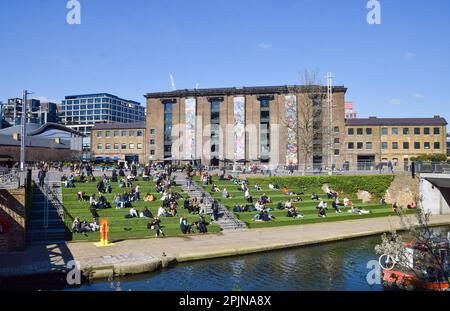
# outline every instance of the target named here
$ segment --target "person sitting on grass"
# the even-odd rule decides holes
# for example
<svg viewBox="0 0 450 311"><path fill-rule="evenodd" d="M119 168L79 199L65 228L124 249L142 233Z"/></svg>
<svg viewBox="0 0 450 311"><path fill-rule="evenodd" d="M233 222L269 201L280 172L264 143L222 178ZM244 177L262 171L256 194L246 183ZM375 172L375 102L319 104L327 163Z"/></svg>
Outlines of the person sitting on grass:
<svg viewBox="0 0 450 311"><path fill-rule="evenodd" d="M119 209L124 208L124 201L123 203L122 198L119 193L115 195L114 200L115 205L116 209Z"/></svg>
<svg viewBox="0 0 450 311"><path fill-rule="evenodd" d="M189 226L187 219L185 217L181 216L180 219L180 228L182 233L184 234L188 234L192 233L192 228L190 224Z"/></svg>
<svg viewBox="0 0 450 311"><path fill-rule="evenodd" d="M105 193L104 184L103 185L103 180L100 180L97 184L97 189L99 193L100 194Z"/></svg>
<svg viewBox="0 0 450 311"><path fill-rule="evenodd" d="M347 212L358 215L369 214L373 212L367 210L361 209L357 207L353 207Z"/></svg>
<svg viewBox="0 0 450 311"><path fill-rule="evenodd" d="M351 201L346 197L347 198L344 198L343 202L345 207L353 206L353 202Z"/></svg>
<svg viewBox="0 0 450 311"><path fill-rule="evenodd" d="M143 174L142 175L142 179L144 182L148 182L150 181L150 177L146 171L144 170Z"/></svg>
<svg viewBox="0 0 450 311"><path fill-rule="evenodd" d="M322 200L321 200L316 208L319 209L323 208L324 209L328 209L327 203L326 203Z"/></svg>
<svg viewBox="0 0 450 311"><path fill-rule="evenodd" d="M98 207L98 203L96 197L95 193L94 195L93 193L89 200L89 204L92 205L93 205L97 208Z"/></svg>
<svg viewBox="0 0 450 311"><path fill-rule="evenodd" d="M318 212L318 216L321 218L326 218L327 214L326 216L326 209L324 207L320 207Z"/></svg>
<svg viewBox="0 0 450 311"><path fill-rule="evenodd" d="M341 211L339 205L340 204L338 199L336 197L336 200L333 200L332 205L333 208L335 209L336 213L341 213Z"/></svg>
<svg viewBox="0 0 450 311"><path fill-rule="evenodd" d="M258 214L257 213L253 219L256 222L268 222L272 220L275 220L275 216L274 216L270 214L266 211L260 211Z"/></svg>
<svg viewBox="0 0 450 311"><path fill-rule="evenodd" d="M411 202L413 203L407 205L407 208L410 209L417 209L417 206L415 202Z"/></svg>
<svg viewBox="0 0 450 311"><path fill-rule="evenodd" d="M161 205L158 210L157 217L171 217L172 215L166 211L166 209Z"/></svg>
<svg viewBox="0 0 450 311"><path fill-rule="evenodd" d="M91 232L95 232L100 231L100 225L98 223L97 219L94 218L92 223L89 224L89 225Z"/></svg>
<svg viewBox="0 0 450 311"><path fill-rule="evenodd" d="M328 197L328 199L336 198L338 197L338 193L334 191L328 187L326 189L326 193Z"/></svg>
<svg viewBox="0 0 450 311"><path fill-rule="evenodd" d="M101 209L107 209L111 207L110 203L107 200L103 195L100 195L97 205L98 208Z"/></svg>
<svg viewBox="0 0 450 311"><path fill-rule="evenodd" d="M137 218L139 217L138 212L135 207L131 207L129 213L130 218Z"/></svg>
<svg viewBox="0 0 450 311"><path fill-rule="evenodd" d="M170 216L168 217L175 217L177 215L177 211L176 204L173 202L171 202L169 206L169 212Z"/></svg>
<svg viewBox="0 0 450 311"><path fill-rule="evenodd" d="M392 210L398 214L401 212L401 207L396 201L392 206Z"/></svg>
<svg viewBox="0 0 450 311"><path fill-rule="evenodd" d="M159 193L163 193L164 191L164 189L161 184L157 184L155 190L156 188L156 192Z"/></svg>
<svg viewBox="0 0 450 311"><path fill-rule="evenodd" d="M81 233L81 222L79 218L78 217L74 219L72 226L72 232L77 233Z"/></svg>
<svg viewBox="0 0 450 311"><path fill-rule="evenodd" d="M161 234L164 238L165 235L163 231L161 229L161 222L159 218L157 216L156 218L152 218L154 219L149 223L148 222L147 228L150 230L156 230L155 237L159 237Z"/></svg>
<svg viewBox="0 0 450 311"><path fill-rule="evenodd" d="M254 206L257 212L258 211L263 211L265 208L265 206L259 202L259 199L255 204Z"/></svg>
<svg viewBox="0 0 450 311"><path fill-rule="evenodd" d="M287 200L285 203L285 207L286 209L290 209L292 206L292 204L290 200Z"/></svg>
<svg viewBox="0 0 450 311"><path fill-rule="evenodd" d="M91 214L94 219L98 219L100 217L98 213L97 212L97 207L95 203L91 203L90 206L89 211L90 209Z"/></svg>
<svg viewBox="0 0 450 311"><path fill-rule="evenodd" d="M287 186L285 186L282 191L283 193L284 194L288 196L291 195L291 194L288 189Z"/></svg>
<svg viewBox="0 0 450 311"><path fill-rule="evenodd" d="M111 185L111 181L107 178L105 180L104 178L105 192L106 193L111 193L112 191Z"/></svg>
<svg viewBox="0 0 450 311"><path fill-rule="evenodd" d="M299 213L295 207L293 205L292 207L288 209L287 216L287 217L298 218L298 219L300 218L304 218L303 214Z"/></svg>
<svg viewBox="0 0 450 311"><path fill-rule="evenodd" d="M271 201L270 197L267 196L266 193L263 193L260 198L260 199L263 205L264 204L268 204L272 203L272 199Z"/></svg>
<svg viewBox="0 0 450 311"><path fill-rule="evenodd" d="M211 192L218 193L220 192L220 188L215 184L213 184L211 190Z"/></svg>
<svg viewBox="0 0 450 311"><path fill-rule="evenodd" d="M254 185L254 189L257 191L261 191L263 189L261 187L258 183Z"/></svg>
<svg viewBox="0 0 450 311"><path fill-rule="evenodd" d="M202 216L200 216L198 222L196 222L196 226L199 233L204 234L206 234L208 232L207 227L207 223L204 217Z"/></svg>
<svg viewBox="0 0 450 311"><path fill-rule="evenodd" d="M151 194L147 192L147 193L144 198L144 201L147 202L151 202L155 201L155 197Z"/></svg>
<svg viewBox="0 0 450 311"><path fill-rule="evenodd" d="M277 209L280 210L284 210L285 209L285 205L283 205L283 204L280 200L277 204Z"/></svg>
<svg viewBox="0 0 450 311"><path fill-rule="evenodd" d="M75 188L75 178L73 174L70 174L67 186L69 188Z"/></svg>
<svg viewBox="0 0 450 311"><path fill-rule="evenodd" d="M249 189L245 190L244 195L244 200L248 202L248 203L252 203L251 196L249 190L247 190Z"/></svg>
<svg viewBox="0 0 450 311"><path fill-rule="evenodd" d="M86 193L84 191L80 191L78 192L77 193L77 197L78 201L84 202L85 200L86 202Z"/></svg>
<svg viewBox="0 0 450 311"><path fill-rule="evenodd" d="M149 207L145 207L142 212L141 212L139 216L141 217L139 218L153 218L153 214L152 213L148 208Z"/></svg>
<svg viewBox="0 0 450 311"><path fill-rule="evenodd" d="M269 187L270 190L280 190L280 187L279 186L275 184L269 183L268 187Z"/></svg>
<svg viewBox="0 0 450 311"><path fill-rule="evenodd" d="M226 188L224 188L222 194L223 197L226 198L232 198L231 194L230 194Z"/></svg>
<svg viewBox="0 0 450 311"><path fill-rule="evenodd" d="M319 201L320 199L318 195L314 193L311 195L311 200L315 201Z"/></svg>
<svg viewBox="0 0 450 311"><path fill-rule="evenodd" d="M135 181L136 177L130 173L127 177L127 181L131 183L134 181Z"/></svg>

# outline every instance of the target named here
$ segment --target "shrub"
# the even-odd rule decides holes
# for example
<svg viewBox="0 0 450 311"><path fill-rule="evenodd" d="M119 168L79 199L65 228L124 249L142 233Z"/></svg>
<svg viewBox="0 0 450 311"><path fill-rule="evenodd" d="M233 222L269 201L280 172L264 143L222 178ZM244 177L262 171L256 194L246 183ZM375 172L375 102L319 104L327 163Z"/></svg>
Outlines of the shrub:
<svg viewBox="0 0 450 311"><path fill-rule="evenodd" d="M327 183L332 189L337 191L342 194L355 194L360 190L367 191L372 194L375 198L380 198L384 196L386 191L390 186L394 179L394 175L358 175L356 176L306 176L292 177L294 176L273 177L269 178L265 177L249 178L250 184L258 183L263 184L272 183L277 184L281 187L287 186L291 190L295 191L300 190L300 191L322 193L322 186Z"/></svg>

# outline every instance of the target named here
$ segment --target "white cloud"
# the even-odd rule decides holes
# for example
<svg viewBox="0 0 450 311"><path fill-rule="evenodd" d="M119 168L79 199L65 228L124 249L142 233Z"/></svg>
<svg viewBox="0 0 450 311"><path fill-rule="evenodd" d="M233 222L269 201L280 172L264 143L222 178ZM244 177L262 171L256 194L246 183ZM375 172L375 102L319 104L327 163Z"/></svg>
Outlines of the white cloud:
<svg viewBox="0 0 450 311"><path fill-rule="evenodd" d="M390 104L395 105L401 105L401 103L402 103L400 99L391 99L390 102Z"/></svg>
<svg viewBox="0 0 450 311"><path fill-rule="evenodd" d="M413 94L413 97L417 99L423 99L425 96L421 93L416 92L416 93Z"/></svg>
<svg viewBox="0 0 450 311"><path fill-rule="evenodd" d="M263 42L259 44L258 43L258 47L262 49L269 49L273 46L271 44L265 43Z"/></svg>
<svg viewBox="0 0 450 311"><path fill-rule="evenodd" d="M405 51L404 57L407 59L411 59L415 58L416 54L412 52L408 51L406 53Z"/></svg>

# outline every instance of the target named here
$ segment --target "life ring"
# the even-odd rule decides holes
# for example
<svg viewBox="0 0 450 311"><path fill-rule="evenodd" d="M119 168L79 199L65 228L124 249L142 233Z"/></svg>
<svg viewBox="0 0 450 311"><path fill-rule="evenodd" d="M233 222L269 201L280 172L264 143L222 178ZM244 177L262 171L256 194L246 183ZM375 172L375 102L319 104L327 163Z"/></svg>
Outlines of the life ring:
<svg viewBox="0 0 450 311"><path fill-rule="evenodd" d="M6 220L2 219L0 219L0 235L8 233L9 229L9 224Z"/></svg>

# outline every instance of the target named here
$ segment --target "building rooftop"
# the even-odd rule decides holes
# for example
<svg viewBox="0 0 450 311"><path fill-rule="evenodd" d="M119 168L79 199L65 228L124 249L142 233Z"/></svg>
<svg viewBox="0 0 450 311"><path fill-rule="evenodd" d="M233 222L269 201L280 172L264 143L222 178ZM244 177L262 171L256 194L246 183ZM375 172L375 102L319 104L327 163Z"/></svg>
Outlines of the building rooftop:
<svg viewBox="0 0 450 311"><path fill-rule="evenodd" d="M65 100L71 100L83 98L102 97L110 97L116 99L117 99L131 103L132 103L136 104L140 106L142 105L138 102L131 100L121 98L115 95L114 95L107 93L96 93L92 94L87 94L75 95L65 96Z"/></svg>
<svg viewBox="0 0 450 311"><path fill-rule="evenodd" d="M70 128L60 124L52 123L47 123L43 125L32 123L27 123L26 130L27 136L35 136L43 133L47 131L52 129L64 131L79 136L84 136L83 134ZM21 133L21 127L19 124L18 126L14 126L6 128L0 130L0 135L12 135L15 133Z"/></svg>
<svg viewBox="0 0 450 311"><path fill-rule="evenodd" d="M183 97L206 96L213 96L236 95L280 94L287 94L296 91L300 92L306 88L306 86L298 85L287 85L283 86L271 86L249 87L244 87L218 88L196 89L190 89L178 90L166 92L159 92L149 93L144 95L147 99L152 98L166 98ZM334 92L345 92L348 90L343 86L336 86L332 88ZM328 91L326 86L315 86L318 87L322 87L324 92Z"/></svg>
<svg viewBox="0 0 450 311"><path fill-rule="evenodd" d="M372 117L368 118L346 119L346 126L443 126L448 124L445 118L439 117L437 116L433 118L382 118Z"/></svg>
<svg viewBox="0 0 450 311"><path fill-rule="evenodd" d="M32 137L34 138L28 137L26 140L26 147L52 148L53 149L70 149L70 143L63 140L59 144L55 140L49 139L40 138ZM11 146L20 147L22 141L16 139L11 135L6 135L0 134L0 145L5 146Z"/></svg>
<svg viewBox="0 0 450 311"><path fill-rule="evenodd" d="M144 122L140 122L136 123L110 123L106 124L104 123L100 124L96 124L92 129L93 130L111 130L118 129L116 130L125 129L145 129L146 127L146 123Z"/></svg>

